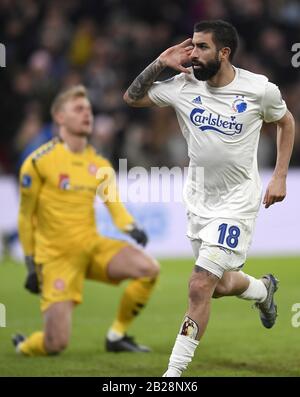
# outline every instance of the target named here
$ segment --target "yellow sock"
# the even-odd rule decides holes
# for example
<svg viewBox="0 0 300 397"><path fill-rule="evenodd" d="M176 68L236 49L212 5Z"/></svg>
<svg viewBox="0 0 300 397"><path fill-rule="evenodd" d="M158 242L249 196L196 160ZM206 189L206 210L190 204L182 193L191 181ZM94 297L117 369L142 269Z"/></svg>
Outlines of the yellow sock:
<svg viewBox="0 0 300 397"><path fill-rule="evenodd" d="M128 328L132 322L135 317L145 305L147 303L150 296L156 283L157 278L146 278L146 277L131 281L126 288L122 297L121 300L117 316L112 325L111 330L119 334L125 334Z"/></svg>
<svg viewBox="0 0 300 397"><path fill-rule="evenodd" d="M19 349L24 355L31 356L36 356L47 355L47 353L44 346L44 333L42 332L36 332L32 334L23 342L19 344Z"/></svg>

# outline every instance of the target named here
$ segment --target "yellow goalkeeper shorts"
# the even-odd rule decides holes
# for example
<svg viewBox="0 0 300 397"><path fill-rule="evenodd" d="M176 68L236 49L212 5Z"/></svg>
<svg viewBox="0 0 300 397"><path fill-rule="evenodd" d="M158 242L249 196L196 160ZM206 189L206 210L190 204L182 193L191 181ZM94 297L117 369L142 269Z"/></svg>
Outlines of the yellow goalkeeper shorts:
<svg viewBox="0 0 300 397"><path fill-rule="evenodd" d="M82 297L83 283L84 279L89 279L117 285L121 281L108 279L107 271L107 267L112 258L123 248L130 244L124 241L107 238L98 235L89 245L91 249L78 253L72 255L72 252L66 252L54 259L49 260L38 266L38 275L41 288L41 310L44 311L48 309L51 304L64 301L72 301L76 304L82 303Z"/></svg>

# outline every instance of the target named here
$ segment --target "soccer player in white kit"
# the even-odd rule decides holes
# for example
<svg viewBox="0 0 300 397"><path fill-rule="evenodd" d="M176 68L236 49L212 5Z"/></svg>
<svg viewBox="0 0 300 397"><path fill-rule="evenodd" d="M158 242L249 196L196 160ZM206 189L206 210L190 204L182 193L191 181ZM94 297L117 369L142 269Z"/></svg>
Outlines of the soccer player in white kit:
<svg viewBox="0 0 300 397"><path fill-rule="evenodd" d="M288 110L277 86L268 81L267 77L234 67L231 62L238 45L238 34L230 23L219 21L201 21L195 25L193 38L167 49L136 78L124 95L124 100L131 106L138 107L157 106L172 106L176 113L181 130L187 142L190 161L188 176L184 191L184 200L187 208L188 222L187 234L191 241L196 261L189 283L189 304L171 355L165 377L178 377L186 369L207 326L212 297L233 296L248 300L254 300L264 326L269 329L275 324L277 308L273 297L279 282L271 273L257 279L240 271L245 262L262 196L262 188L257 165L257 149L262 121L277 123L277 162L263 200L266 208L278 201L282 201L286 194L286 178L294 140L294 118ZM153 82L165 67L170 67L181 73L170 79L159 82ZM191 62L192 68L184 67Z"/></svg>

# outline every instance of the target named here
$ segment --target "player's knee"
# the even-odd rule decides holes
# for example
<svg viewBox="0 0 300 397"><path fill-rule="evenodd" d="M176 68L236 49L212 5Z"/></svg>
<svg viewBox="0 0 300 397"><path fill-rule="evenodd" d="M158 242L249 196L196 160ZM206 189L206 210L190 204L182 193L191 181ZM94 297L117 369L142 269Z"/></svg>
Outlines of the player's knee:
<svg viewBox="0 0 300 397"><path fill-rule="evenodd" d="M209 281L205 279L200 278L202 279L191 279L189 283L189 298L191 302L196 303L209 300L211 296L211 287Z"/></svg>
<svg viewBox="0 0 300 397"><path fill-rule="evenodd" d="M227 278L223 281L218 283L215 289L213 294L213 298L219 298L224 296L228 296L230 292L232 289L232 283L230 278L231 277Z"/></svg>
<svg viewBox="0 0 300 397"><path fill-rule="evenodd" d="M220 284L221 285L217 285L215 289L213 294L213 298L219 298L223 296L226 296L227 292L228 289L226 285Z"/></svg>
<svg viewBox="0 0 300 397"><path fill-rule="evenodd" d="M139 266L137 270L137 275L135 275L139 278L145 277L149 277L154 278L158 276L160 269L159 264L155 259L148 257L144 257L141 261Z"/></svg>
<svg viewBox="0 0 300 397"><path fill-rule="evenodd" d="M46 335L45 338L45 345L46 351L50 354L56 354L60 353L67 348L68 344L68 337L65 335Z"/></svg>
<svg viewBox="0 0 300 397"><path fill-rule="evenodd" d="M150 259L150 265L149 270L150 274L149 276L153 278L155 278L159 275L160 271L160 266L158 262L155 259L151 258Z"/></svg>

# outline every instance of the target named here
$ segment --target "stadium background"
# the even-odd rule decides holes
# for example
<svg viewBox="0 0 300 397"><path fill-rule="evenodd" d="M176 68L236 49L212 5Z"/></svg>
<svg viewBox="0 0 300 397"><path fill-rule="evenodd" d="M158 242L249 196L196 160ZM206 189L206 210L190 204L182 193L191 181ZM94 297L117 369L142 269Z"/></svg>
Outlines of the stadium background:
<svg viewBox="0 0 300 397"><path fill-rule="evenodd" d="M300 41L300 2L295 0L251 0L203 0L177 1L165 0L146 2L135 0L68 0L62 1L0 0L0 41L6 45L6 68L0 68L1 107L0 164L0 227L2 260L0 264L0 302L6 305L6 328L0 328L0 375L86 375L105 376L130 375L159 376L165 365L186 304L186 284L193 260L177 258L190 255L184 228L184 208L178 203L171 212L169 205L134 205L130 206L151 236L150 251L163 258L161 283L150 305L134 327L140 339L152 345L155 352L138 365L136 358L126 355L116 359L104 353L101 341L115 309L120 291L102 286L86 283L86 303L75 314L72 344L63 357L45 361L39 359L28 362L17 360L9 343L9 335L19 329L29 332L40 325L37 299L24 292L22 285L25 273L23 266L19 266L21 255L16 234L17 198L16 180L21 163L28 154L55 134L55 129L50 120L49 107L54 96L61 89L80 82L87 86L95 114L95 129L92 141L100 153L108 157L117 170L119 158L126 158L129 167L186 166L188 162L185 144L171 109L131 109L122 101L122 94L135 76L167 47L191 36L194 22L202 19L221 18L230 21L237 27L241 40L235 65L267 76L280 86L283 96L296 119L296 141L291 163L293 169L289 180L287 200L265 211L261 211L252 253L264 255L250 259L246 270L258 276L268 271L277 272L282 284L279 297L281 310L277 328L266 333L258 323L257 313L250 312L245 303L230 299L214 303L212 319L199 358L187 375L300 375L298 329L292 326L292 305L300 300L298 284L300 277L299 262L300 248L298 199L299 195L300 165L300 69L292 67L292 44ZM266 183L276 159L276 136L274 126L263 125L258 156L259 165ZM112 304L98 310L99 300L104 298ZM115 234L108 222L103 225L109 233ZM168 77L173 71L167 70L160 78ZM99 219L108 219L99 209ZM149 333L153 326L158 331Z"/></svg>

